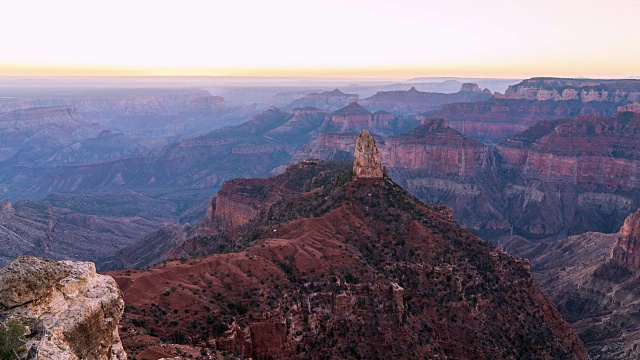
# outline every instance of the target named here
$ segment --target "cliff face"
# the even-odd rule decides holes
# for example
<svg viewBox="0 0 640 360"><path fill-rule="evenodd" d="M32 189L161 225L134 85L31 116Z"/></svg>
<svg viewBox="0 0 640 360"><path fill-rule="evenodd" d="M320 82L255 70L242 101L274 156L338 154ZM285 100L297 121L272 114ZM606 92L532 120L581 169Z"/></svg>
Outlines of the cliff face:
<svg viewBox="0 0 640 360"><path fill-rule="evenodd" d="M368 128L372 119L372 114L357 103L353 102L347 106L333 113L331 119L332 122L339 132L358 131L364 128Z"/></svg>
<svg viewBox="0 0 640 360"><path fill-rule="evenodd" d="M496 94L497 98L514 99L539 100L553 100L558 101L577 100L583 102L590 102L595 101L599 102L606 101L618 103L631 102L640 100L640 80L614 80L580 79L538 78L525 80L518 84L509 86L504 95Z"/></svg>
<svg viewBox="0 0 640 360"><path fill-rule="evenodd" d="M30 257L20 257L0 271L0 321L5 322L11 318L28 327L24 336L27 357L31 359L54 359L69 360L90 359L123 360L127 358L118 333L118 325L124 309L122 294L112 277L96 274L94 263L75 263L67 261L57 262Z"/></svg>
<svg viewBox="0 0 640 360"><path fill-rule="evenodd" d="M640 156L635 149L639 145L637 137L640 132L640 117L631 113L622 113L616 117L583 117L541 122L518 135L510 138L496 148L506 160L506 165L517 169L523 177L544 181L548 180L583 185L599 185L611 187L633 188L640 186L640 173L636 170L640 160Z"/></svg>
<svg viewBox="0 0 640 360"><path fill-rule="evenodd" d="M376 137L376 141L382 162L390 177L401 184L413 194L430 203L445 203L453 209L453 216L464 227L485 236L496 236L510 231L512 227L508 220L505 209L500 180L495 178L495 159L488 147L462 134L448 126L447 121L441 118L428 118L420 116L415 119L423 124L404 134L384 138ZM294 162L309 158L329 160L352 161L357 134L329 133L311 142L294 156Z"/></svg>
<svg viewBox="0 0 640 360"><path fill-rule="evenodd" d="M385 163L389 168L410 170L420 170L451 175L464 176L470 176L487 167L488 148L470 138L466 137L450 127L445 119L439 118L423 119L421 125L407 133L387 138L384 145L383 156Z"/></svg>
<svg viewBox="0 0 640 360"><path fill-rule="evenodd" d="M330 113L326 111L311 107L306 107L304 108L296 108L291 111L292 117L282 125L268 131L265 135L272 138L284 141L290 144L303 144L311 140L313 136L313 132L325 122L330 115Z"/></svg>
<svg viewBox="0 0 640 360"><path fill-rule="evenodd" d="M547 358L585 359L586 355L579 341L548 299L538 291L522 262L500 251L457 226L442 207L432 208L417 201L389 179L374 182L351 179L350 172L330 175L331 163L314 161L292 166L284 174L262 182L257 180L254 187L263 199L280 198L277 202L264 201L257 215L250 223L206 237L189 239L184 246L185 255L200 255L204 257L183 262L171 261L148 270L114 274L130 307L126 325L134 335L146 327L148 333L213 349L230 351L251 358L347 357L440 358L505 358L521 353ZM154 343L156 339L131 335L122 340L131 347ZM246 189L235 196L253 199L258 196ZM284 188L292 190L291 196L270 195L272 188L279 195Z"/></svg>
<svg viewBox="0 0 640 360"><path fill-rule="evenodd" d="M62 106L58 107L36 108L10 111L5 113L0 113L0 131L6 131L10 129L22 132L30 132L41 128L48 125L56 125L66 127L72 127L80 125L82 118L78 113L75 107L71 106Z"/></svg>
<svg viewBox="0 0 640 360"><path fill-rule="evenodd" d="M552 119L574 117L585 115L610 116L615 115L620 104L612 102L591 102L585 103L577 100L559 101L547 101L516 99L504 99L495 97L486 101L471 103L459 103L443 105L442 109L429 112L429 116L446 118L449 122L450 126L464 134L484 143L493 144L501 142L509 137L525 130L539 121Z"/></svg>
<svg viewBox="0 0 640 360"><path fill-rule="evenodd" d="M625 221L616 238L611 252L611 256L613 259L630 266L636 267L640 267L640 209L639 211L630 215Z"/></svg>

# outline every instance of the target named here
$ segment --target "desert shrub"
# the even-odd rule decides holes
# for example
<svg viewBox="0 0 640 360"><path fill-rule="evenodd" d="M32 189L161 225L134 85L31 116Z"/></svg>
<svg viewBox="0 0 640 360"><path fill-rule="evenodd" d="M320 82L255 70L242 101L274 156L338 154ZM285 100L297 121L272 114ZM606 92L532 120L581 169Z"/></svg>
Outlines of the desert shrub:
<svg viewBox="0 0 640 360"><path fill-rule="evenodd" d="M26 327L15 320L11 319L5 324L0 326L0 359L15 359L17 355L20 359L24 355L26 351L24 335L26 331Z"/></svg>

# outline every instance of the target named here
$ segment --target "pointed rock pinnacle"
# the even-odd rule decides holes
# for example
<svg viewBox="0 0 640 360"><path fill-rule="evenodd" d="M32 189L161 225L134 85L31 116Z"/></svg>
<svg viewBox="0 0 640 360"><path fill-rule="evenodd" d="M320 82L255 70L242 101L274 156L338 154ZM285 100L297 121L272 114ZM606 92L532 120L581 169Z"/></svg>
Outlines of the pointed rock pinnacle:
<svg viewBox="0 0 640 360"><path fill-rule="evenodd" d="M368 130L362 130L358 138L355 149L353 171L356 178L383 179L383 167L380 159L380 155L377 149L375 141Z"/></svg>

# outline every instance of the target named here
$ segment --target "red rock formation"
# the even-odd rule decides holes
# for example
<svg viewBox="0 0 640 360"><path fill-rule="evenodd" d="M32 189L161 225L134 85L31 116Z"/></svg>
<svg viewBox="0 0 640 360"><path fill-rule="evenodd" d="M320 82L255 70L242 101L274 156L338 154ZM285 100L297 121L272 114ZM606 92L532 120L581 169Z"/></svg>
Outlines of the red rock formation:
<svg viewBox="0 0 640 360"><path fill-rule="evenodd" d="M470 138L463 135L448 126L446 120L442 118L423 119L422 125L407 133L386 139L382 152L383 163L390 168L427 171L434 173L463 176L470 176L487 166L488 151L487 147Z"/></svg>
<svg viewBox="0 0 640 360"><path fill-rule="evenodd" d="M353 171L355 178L370 179L382 179L384 174L383 167L380 159L380 155L376 146L376 142L367 130L362 130L355 146Z"/></svg>
<svg viewBox="0 0 640 360"><path fill-rule="evenodd" d="M254 358L346 357L431 358L504 358L520 353L546 358L587 359L581 343L548 299L538 290L521 262L460 228L440 208L436 211L419 202L390 180L380 182L350 181L346 173L326 177L327 163L315 162L290 167L287 173L263 183L262 198L271 198L270 189L279 189L282 183L305 190L271 205L270 211L261 212L251 225L206 238L194 238L187 242L204 257L160 264L147 271L118 272L114 275L123 292L128 308L124 322L129 331L121 333L125 346L147 346L156 342L159 335L170 341L174 339L200 347L214 347ZM225 254L206 253L225 244ZM257 196L245 188L244 197L249 201ZM136 335L144 329L150 336Z"/></svg>
<svg viewBox="0 0 640 360"><path fill-rule="evenodd" d="M340 110L334 112L331 118L332 123L338 128L340 132L354 131L358 131L364 128L367 128L372 120L372 114L357 103L353 102Z"/></svg>
<svg viewBox="0 0 640 360"><path fill-rule="evenodd" d="M627 217L616 238L611 253L612 258L622 263L636 267L640 267L640 208L637 212L632 214Z"/></svg>
<svg viewBox="0 0 640 360"><path fill-rule="evenodd" d="M573 117L583 115L593 115L608 116L615 115L619 104L611 102L585 103L578 101L547 101L491 98L487 101L471 103L458 103L444 105L441 110L429 112L428 116L441 117L448 119L450 126L466 135L470 136L477 140L487 143L499 143L509 137L525 130L532 125L542 120Z"/></svg>
<svg viewBox="0 0 640 360"><path fill-rule="evenodd" d="M571 184L631 188L640 186L640 156L637 152L640 118L622 114L616 117L599 117L591 116L540 122L526 131L503 142L497 149L506 161L507 165L517 169L526 178L547 181L560 181Z"/></svg>

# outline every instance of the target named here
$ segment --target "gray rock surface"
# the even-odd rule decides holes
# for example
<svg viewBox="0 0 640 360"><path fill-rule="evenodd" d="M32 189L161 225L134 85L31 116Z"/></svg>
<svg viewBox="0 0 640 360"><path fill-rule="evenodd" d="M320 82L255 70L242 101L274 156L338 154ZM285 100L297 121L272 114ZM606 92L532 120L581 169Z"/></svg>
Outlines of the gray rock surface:
<svg viewBox="0 0 640 360"><path fill-rule="evenodd" d="M93 263L89 262L52 261L33 257L20 257L6 267L0 270L0 322L4 323L12 318L28 328L25 337L26 341L27 359L44 359L71 360L88 359L123 360L127 358L118 333L118 325L124 309L123 297L115 281L109 276L97 274Z"/></svg>

